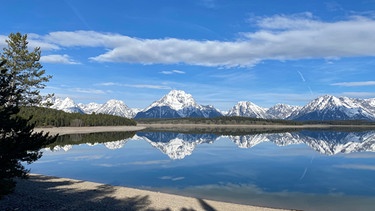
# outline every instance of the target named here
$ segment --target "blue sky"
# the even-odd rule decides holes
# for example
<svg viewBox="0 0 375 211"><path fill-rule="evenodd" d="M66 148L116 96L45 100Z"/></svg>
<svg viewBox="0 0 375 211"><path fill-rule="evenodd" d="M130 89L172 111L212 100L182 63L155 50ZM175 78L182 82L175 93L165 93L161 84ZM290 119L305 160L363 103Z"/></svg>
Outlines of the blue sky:
<svg viewBox="0 0 375 211"><path fill-rule="evenodd" d="M98 102L103 103L110 99L123 100L129 107L144 108L173 89L183 90L193 95L197 102L204 105L210 104L221 110L227 111L239 101L251 101L263 107L270 107L277 103L285 103L295 105L304 105L316 97L327 94L360 98L375 98L375 0L311 1L289 0L238 1L210 0L162 0L158 1L96 0L85 1L81 0L48 1L38 0L23 1L19 0L7 1L0 0L1 4L0 11L1 24L0 31L0 48L4 47L7 36L12 32L20 32L28 35L30 47L40 46L42 50L41 62L47 73L53 76L43 93L53 93L61 97L70 97L78 103Z"/></svg>

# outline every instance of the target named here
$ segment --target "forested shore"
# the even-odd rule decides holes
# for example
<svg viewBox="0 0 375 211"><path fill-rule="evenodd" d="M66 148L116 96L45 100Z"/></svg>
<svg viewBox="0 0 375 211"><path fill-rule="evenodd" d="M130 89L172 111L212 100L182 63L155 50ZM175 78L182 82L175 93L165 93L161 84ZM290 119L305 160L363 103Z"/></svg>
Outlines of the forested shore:
<svg viewBox="0 0 375 211"><path fill-rule="evenodd" d="M23 106L18 115L24 118L29 118L31 116L30 123L35 123L35 127L73 127L96 126L120 126L124 125L129 126L134 126L137 124L134 120L123 117L104 114L94 114L69 113L62 111L58 110L49 108L29 106Z"/></svg>

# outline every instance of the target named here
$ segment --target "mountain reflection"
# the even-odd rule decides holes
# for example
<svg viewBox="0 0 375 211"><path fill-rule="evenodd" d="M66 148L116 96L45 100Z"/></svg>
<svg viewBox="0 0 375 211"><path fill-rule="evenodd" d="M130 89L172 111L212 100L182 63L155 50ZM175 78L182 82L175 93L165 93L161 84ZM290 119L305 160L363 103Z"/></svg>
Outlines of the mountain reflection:
<svg viewBox="0 0 375 211"><path fill-rule="evenodd" d="M85 143L91 145L102 143L109 149L118 149L124 147L129 140L143 140L149 143L155 148L159 149L163 153L167 155L172 159L182 159L191 154L198 145L203 144L211 144L221 138L227 138L232 141L240 148L250 148L264 142L271 142L279 146L285 146L295 144L305 144L317 152L328 155L332 155L340 153L365 152L363 151L375 152L375 131L348 132L342 131L333 131L323 130L321 131L307 130L296 132L266 133L243 135L221 135L206 133L199 134L172 132L145 132L131 133L127 132L119 133L99 133L61 136L58 141L49 147L52 151L61 150L69 151L73 145Z"/></svg>
<svg viewBox="0 0 375 211"><path fill-rule="evenodd" d="M320 153L330 155L341 153L363 152L366 151L375 152L375 131L357 132L324 131L300 131L302 132L286 133L265 134L261 134L238 136L229 136L229 139L236 143L239 147L244 148L250 148L260 143L265 142L272 142L278 146L285 146L293 144L305 144Z"/></svg>
<svg viewBox="0 0 375 211"><path fill-rule="evenodd" d="M150 143L153 147L157 148L162 152L167 155L172 159L182 159L189 155L191 155L196 146L200 144L207 143L212 143L221 136L213 134L190 134L170 132L140 132L136 135L142 138L146 141Z"/></svg>

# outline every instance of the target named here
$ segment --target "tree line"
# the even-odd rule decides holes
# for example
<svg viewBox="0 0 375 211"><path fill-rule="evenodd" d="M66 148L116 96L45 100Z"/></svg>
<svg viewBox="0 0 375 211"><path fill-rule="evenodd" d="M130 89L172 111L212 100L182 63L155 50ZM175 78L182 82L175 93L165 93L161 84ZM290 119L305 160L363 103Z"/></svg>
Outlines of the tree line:
<svg viewBox="0 0 375 211"><path fill-rule="evenodd" d="M121 125L134 126L137 124L134 120L123 117L105 114L94 114L69 113L62 111L58 110L49 108L32 106L22 106L18 115L24 118L31 116L30 123L35 124L36 127L61 127L70 126L74 127L93 126L119 126Z"/></svg>
<svg viewBox="0 0 375 211"><path fill-rule="evenodd" d="M236 124L241 125L301 125L301 122L292 121L288 120L272 119L264 119L247 117L231 116L221 116L223 117L207 118L180 118L160 119L154 118L140 119L136 119L137 123L146 124L158 123L159 124L209 124L228 125L232 125Z"/></svg>

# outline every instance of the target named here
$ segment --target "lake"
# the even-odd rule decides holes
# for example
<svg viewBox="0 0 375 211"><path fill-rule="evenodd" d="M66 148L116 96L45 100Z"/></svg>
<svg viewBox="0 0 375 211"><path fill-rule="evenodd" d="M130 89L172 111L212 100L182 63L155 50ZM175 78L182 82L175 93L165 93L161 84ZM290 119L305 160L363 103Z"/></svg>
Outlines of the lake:
<svg viewBox="0 0 375 211"><path fill-rule="evenodd" d="M303 130L288 132L227 132L223 133L173 132L151 131L108 133L78 134L61 136L56 143L43 151L43 157L36 162L28 166L33 173L84 180L122 186L172 193L194 197L246 204L282 208L313 210L372 210L375 204L375 131Z"/></svg>

